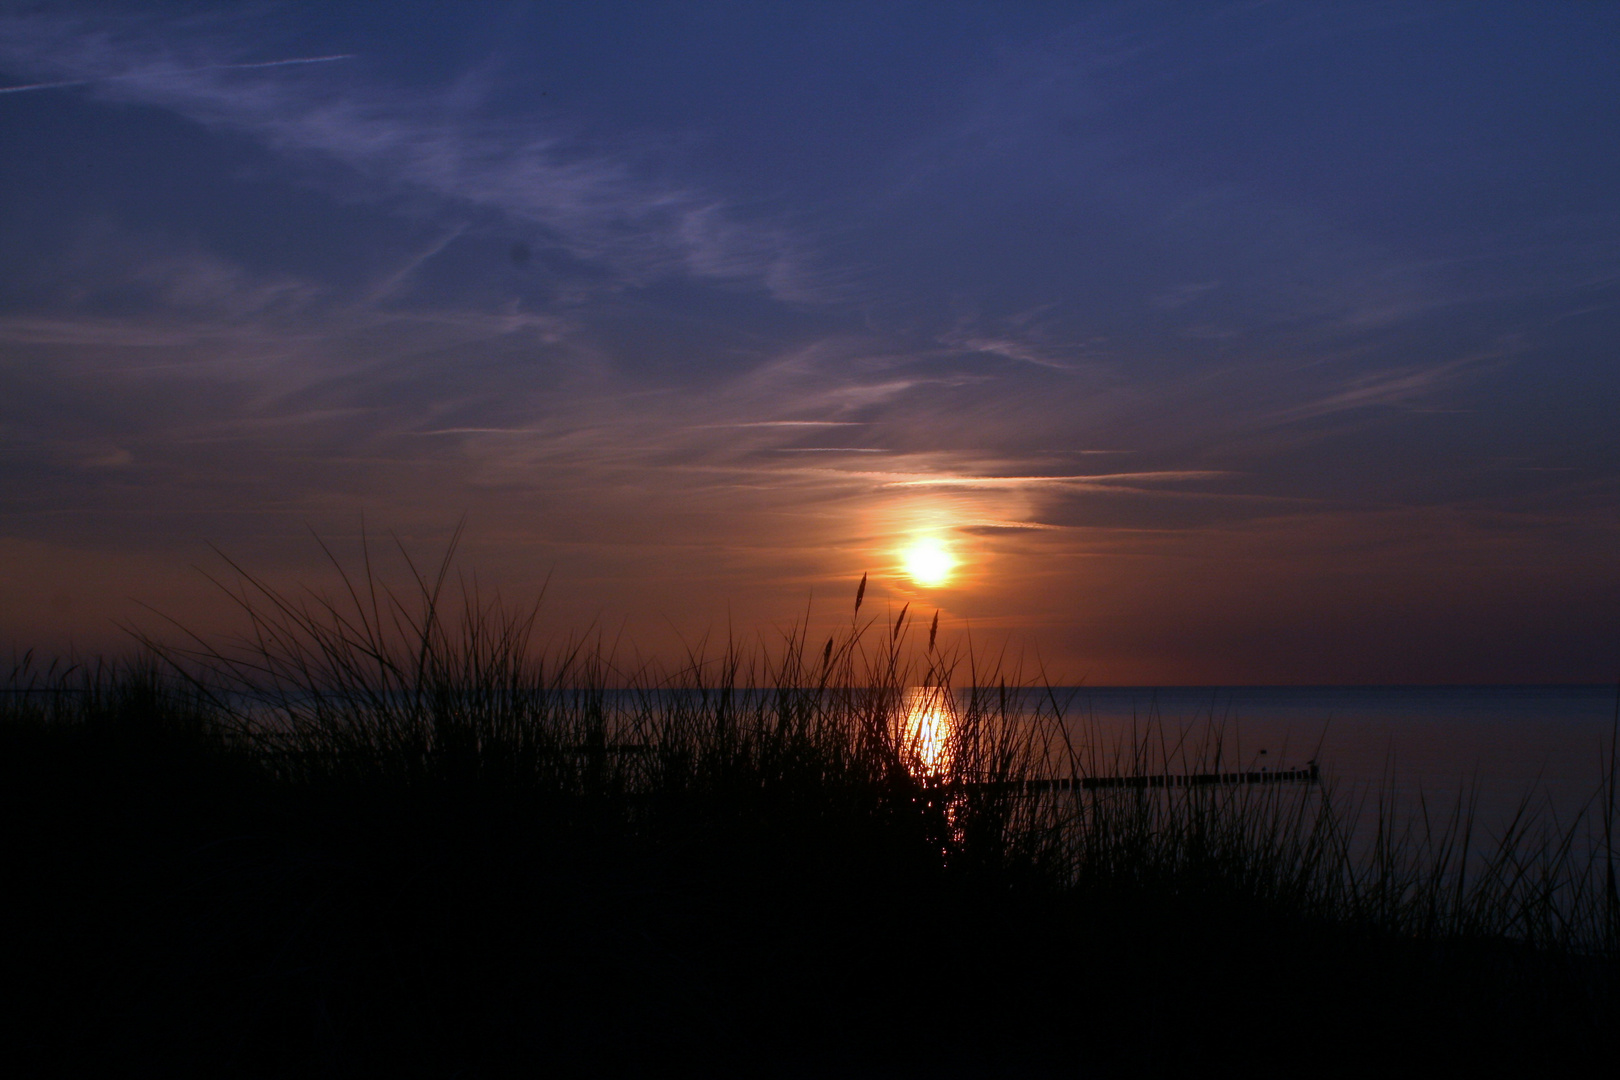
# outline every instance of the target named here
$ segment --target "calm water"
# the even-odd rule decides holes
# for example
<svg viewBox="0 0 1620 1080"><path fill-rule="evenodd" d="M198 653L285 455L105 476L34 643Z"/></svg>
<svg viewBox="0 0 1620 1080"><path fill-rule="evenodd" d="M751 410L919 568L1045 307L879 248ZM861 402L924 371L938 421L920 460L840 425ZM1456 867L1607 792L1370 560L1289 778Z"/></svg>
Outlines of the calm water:
<svg viewBox="0 0 1620 1080"><path fill-rule="evenodd" d="M1075 741L1106 757L1149 731L1154 744L1173 748L1179 740L1193 758L1220 737L1222 759L1235 768L1291 768L1317 759L1327 780L1345 795L1394 790L1408 804L1420 790L1431 806L1453 807L1460 794L1476 793L1482 826L1499 827L1527 796L1540 812L1565 820L1588 804L1600 787L1615 719L1615 686L1424 687L1293 687L1065 688L1057 694Z"/></svg>

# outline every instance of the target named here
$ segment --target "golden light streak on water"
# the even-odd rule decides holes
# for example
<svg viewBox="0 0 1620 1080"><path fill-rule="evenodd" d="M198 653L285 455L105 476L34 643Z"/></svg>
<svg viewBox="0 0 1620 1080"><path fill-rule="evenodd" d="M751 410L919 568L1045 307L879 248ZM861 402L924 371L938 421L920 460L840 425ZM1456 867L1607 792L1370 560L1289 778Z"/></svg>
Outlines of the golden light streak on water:
<svg viewBox="0 0 1620 1080"><path fill-rule="evenodd" d="M938 776L947 772L951 764L951 742L955 727L955 705L949 689L939 687L910 687L906 692L903 713L903 727L899 734L901 752L911 771L920 776Z"/></svg>

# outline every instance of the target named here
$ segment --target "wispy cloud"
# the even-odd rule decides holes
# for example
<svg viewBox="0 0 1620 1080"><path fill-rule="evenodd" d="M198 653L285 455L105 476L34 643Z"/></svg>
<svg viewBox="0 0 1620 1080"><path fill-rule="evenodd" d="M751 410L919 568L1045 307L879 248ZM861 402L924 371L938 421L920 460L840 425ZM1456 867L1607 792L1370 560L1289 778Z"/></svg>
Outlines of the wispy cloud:
<svg viewBox="0 0 1620 1080"><path fill-rule="evenodd" d="M982 521L971 521L957 526L957 531L971 534L990 535L1025 532L1060 531L1069 527L1033 521L984 520Z"/></svg>
<svg viewBox="0 0 1620 1080"><path fill-rule="evenodd" d="M822 420L771 420L767 421L751 421L695 425L695 428L779 428L785 429L804 428L849 427L865 426L864 422L856 421Z"/></svg>
<svg viewBox="0 0 1620 1080"><path fill-rule="evenodd" d="M452 242L465 233L467 227L465 223L458 223L411 257L375 285L366 296L367 303L376 303L387 298L397 292L411 276L430 260L445 250Z"/></svg>
<svg viewBox="0 0 1620 1080"><path fill-rule="evenodd" d="M1465 357L1445 363L1372 372L1348 380L1332 392L1274 414L1274 420L1289 422L1310 419L1352 410L1376 407L1410 407L1410 403L1434 394L1479 366L1482 357Z"/></svg>
<svg viewBox="0 0 1620 1080"><path fill-rule="evenodd" d="M940 339L945 343L964 350L992 355L1041 367L1064 371L1072 370L1072 364L1051 358L1038 350L1019 341L972 336L948 336Z"/></svg>
<svg viewBox="0 0 1620 1080"><path fill-rule="evenodd" d="M925 477L888 481L885 486L896 488L952 487L969 488L1024 488L1054 486L1085 486L1090 487L1120 483L1169 482L1207 479L1228 475L1220 470L1163 470L1155 471L1076 475L1044 476L980 476L962 475Z"/></svg>
<svg viewBox="0 0 1620 1080"><path fill-rule="evenodd" d="M0 87L0 94L91 86L99 84L140 79L154 79L166 76L187 75L218 71L263 69L326 63L355 58L353 54L335 54L325 56L294 58L270 61L214 65L170 70L155 69L134 73L109 75L62 81L53 81Z"/></svg>
<svg viewBox="0 0 1620 1080"><path fill-rule="evenodd" d="M669 275L751 282L784 299L809 300L817 293L798 241L776 224L740 218L717 194L647 175L632 166L633 154L586 149L535 122L498 121L480 114L476 103L364 82L352 72L343 81L269 77L268 68L327 66L349 54L256 62L215 59L243 48L223 35L179 30L156 19L91 19L21 14L0 19L0 63L46 77L12 90L82 87L100 95L157 105L203 124L247 133L283 153L341 164L389 190L439 197L451 205L500 213L517 225L534 227L572 256L611 267L628 281L642 282ZM176 55L212 61L176 63Z"/></svg>

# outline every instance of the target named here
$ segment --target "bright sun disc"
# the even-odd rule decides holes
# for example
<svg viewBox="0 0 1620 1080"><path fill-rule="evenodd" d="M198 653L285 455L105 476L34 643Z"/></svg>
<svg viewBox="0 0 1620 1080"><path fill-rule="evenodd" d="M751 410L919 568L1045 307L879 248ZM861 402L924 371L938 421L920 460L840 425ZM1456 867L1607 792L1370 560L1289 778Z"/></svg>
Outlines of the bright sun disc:
<svg viewBox="0 0 1620 1080"><path fill-rule="evenodd" d="M903 552L903 563L906 574L919 586L937 586L947 582L957 562L940 541L933 539L920 539Z"/></svg>

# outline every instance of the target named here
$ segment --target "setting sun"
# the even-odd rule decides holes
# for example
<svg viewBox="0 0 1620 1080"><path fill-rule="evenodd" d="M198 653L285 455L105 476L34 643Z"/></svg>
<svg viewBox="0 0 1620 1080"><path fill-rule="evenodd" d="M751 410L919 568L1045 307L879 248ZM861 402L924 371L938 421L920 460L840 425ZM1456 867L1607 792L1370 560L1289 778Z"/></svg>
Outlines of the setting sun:
<svg viewBox="0 0 1620 1080"><path fill-rule="evenodd" d="M938 538L919 538L905 549L902 555L903 569L916 585L928 587L938 586L947 582L957 564L957 560Z"/></svg>

